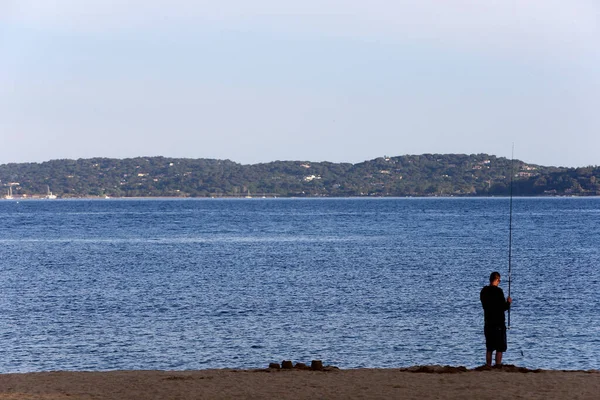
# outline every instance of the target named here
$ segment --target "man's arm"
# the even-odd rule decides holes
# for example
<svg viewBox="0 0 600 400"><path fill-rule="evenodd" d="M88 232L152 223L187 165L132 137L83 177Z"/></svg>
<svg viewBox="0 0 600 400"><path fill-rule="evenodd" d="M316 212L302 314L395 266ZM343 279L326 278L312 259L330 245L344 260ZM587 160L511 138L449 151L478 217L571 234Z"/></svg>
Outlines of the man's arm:
<svg viewBox="0 0 600 400"><path fill-rule="evenodd" d="M505 299L503 292L501 288L502 298L503 310L507 310L509 309L512 302L512 300L510 296Z"/></svg>
<svg viewBox="0 0 600 400"><path fill-rule="evenodd" d="M480 299L482 306L485 311L486 308L488 303L487 299L486 288L484 287L480 292Z"/></svg>

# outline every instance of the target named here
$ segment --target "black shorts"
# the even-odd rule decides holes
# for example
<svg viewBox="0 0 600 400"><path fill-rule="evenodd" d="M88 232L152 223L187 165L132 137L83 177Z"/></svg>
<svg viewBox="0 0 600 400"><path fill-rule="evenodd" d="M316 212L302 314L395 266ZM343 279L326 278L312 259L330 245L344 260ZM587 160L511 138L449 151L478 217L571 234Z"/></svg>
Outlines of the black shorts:
<svg viewBox="0 0 600 400"><path fill-rule="evenodd" d="M506 326L484 326L484 332L486 340L486 347L487 351L505 352L507 348L507 343Z"/></svg>

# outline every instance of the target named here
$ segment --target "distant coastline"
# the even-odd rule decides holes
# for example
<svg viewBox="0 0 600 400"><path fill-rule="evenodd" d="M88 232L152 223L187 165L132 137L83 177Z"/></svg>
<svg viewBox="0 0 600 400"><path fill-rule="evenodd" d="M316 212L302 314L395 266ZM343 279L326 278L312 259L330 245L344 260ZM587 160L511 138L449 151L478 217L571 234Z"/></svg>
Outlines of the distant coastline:
<svg viewBox="0 0 600 400"><path fill-rule="evenodd" d="M324 200L328 199L335 200L357 200L362 199L366 200L373 199L470 199L503 199L508 197L508 195L485 196L452 196L447 196L326 196L312 197L306 196L302 197L296 196L283 196L261 197L252 198L253 201L268 200ZM66 200L73 201L81 200L98 201L105 201L110 200L115 201L146 200L151 201L166 200L179 200L183 201L190 200L249 200L242 196L199 197L149 196L111 197L108 199L102 197L88 196L82 196L80 197L57 197L57 199L62 201ZM600 198L600 195L589 195L585 196L569 195L545 195L543 196L518 196L521 198L549 198L564 199L569 198L573 199L580 198ZM23 201L49 201L42 196L31 196L29 197L16 197L10 200L18 202ZM0 201L5 200L0 197Z"/></svg>
<svg viewBox="0 0 600 400"><path fill-rule="evenodd" d="M156 157L143 157L124 159L97 158L72 160L53 160L41 163L14 163L0 165L0 198L25 199L62 198L243 198L306 197L490 197L509 196L512 176L514 196L600 196L600 166L571 168L536 165L486 154L424 154L391 157L386 156L354 164L342 163L299 161L276 161L262 164L244 165L227 160Z"/></svg>

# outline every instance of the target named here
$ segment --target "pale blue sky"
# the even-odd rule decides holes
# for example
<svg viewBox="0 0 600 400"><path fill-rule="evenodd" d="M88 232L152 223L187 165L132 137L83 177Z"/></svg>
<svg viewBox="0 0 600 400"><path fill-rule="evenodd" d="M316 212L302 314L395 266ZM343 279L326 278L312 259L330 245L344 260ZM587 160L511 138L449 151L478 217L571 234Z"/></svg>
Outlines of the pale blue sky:
<svg viewBox="0 0 600 400"><path fill-rule="evenodd" d="M575 166L600 165L600 0L483 0L357 1L351 0L255 1L61 0L0 0L0 163L40 161L62 158L162 156L198 158L225 158L244 163L290 160L358 162L384 155L435 153L487 153L508 157L515 142L515 157L534 164Z"/></svg>

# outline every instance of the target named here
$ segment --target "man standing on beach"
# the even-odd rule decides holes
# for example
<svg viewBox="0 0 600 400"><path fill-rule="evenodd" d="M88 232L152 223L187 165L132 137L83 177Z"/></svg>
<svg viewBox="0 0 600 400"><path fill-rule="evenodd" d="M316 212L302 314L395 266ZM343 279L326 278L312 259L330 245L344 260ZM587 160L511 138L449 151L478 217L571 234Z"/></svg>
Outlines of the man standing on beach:
<svg viewBox="0 0 600 400"><path fill-rule="evenodd" d="M506 299L502 290L499 286L501 279L499 272L492 272L489 279L490 284L482 289L480 293L480 298L484 312L484 332L486 340L486 366L492 366L492 354L496 350L495 361L495 365L501 365L503 352L507 350L507 343L505 319L505 311L508 310L512 302L511 296Z"/></svg>

